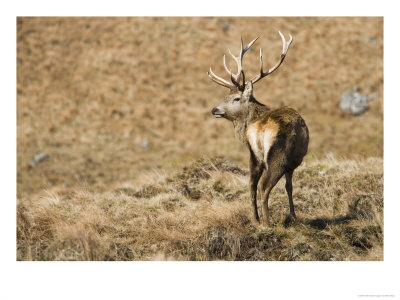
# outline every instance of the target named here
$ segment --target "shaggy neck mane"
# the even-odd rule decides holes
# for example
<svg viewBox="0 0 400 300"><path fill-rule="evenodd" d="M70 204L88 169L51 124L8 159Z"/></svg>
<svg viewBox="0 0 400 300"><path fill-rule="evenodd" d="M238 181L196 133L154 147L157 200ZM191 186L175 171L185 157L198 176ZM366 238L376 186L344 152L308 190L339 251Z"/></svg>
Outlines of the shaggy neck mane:
<svg viewBox="0 0 400 300"><path fill-rule="evenodd" d="M248 109L247 114L244 114L240 117L234 120L233 119L233 123L235 134L235 135L239 140L241 143L246 144L247 139L246 138L246 133L248 125L255 120L259 118L263 114L267 111L270 110L269 107L259 102L252 96L251 97L248 104Z"/></svg>

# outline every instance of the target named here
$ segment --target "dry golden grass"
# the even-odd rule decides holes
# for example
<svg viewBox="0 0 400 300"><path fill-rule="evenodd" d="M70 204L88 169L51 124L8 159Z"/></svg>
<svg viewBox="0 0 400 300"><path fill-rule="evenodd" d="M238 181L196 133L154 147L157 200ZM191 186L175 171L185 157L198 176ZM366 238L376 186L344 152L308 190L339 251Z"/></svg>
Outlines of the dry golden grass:
<svg viewBox="0 0 400 300"><path fill-rule="evenodd" d="M27 198L18 199L18 248L17 255L19 260L230 260L383 260L383 166L382 159L372 158L365 160L343 160L325 159L301 166L294 176L294 198L298 219L293 222L288 217L288 202L282 180L271 193L272 228L264 227L253 220L248 193L246 172L222 158L200 159L169 176L155 172L148 173L146 177L151 184L134 181L115 186L112 190L101 193L85 188L77 188L73 191L65 188L55 188Z"/></svg>
<svg viewBox="0 0 400 300"><path fill-rule="evenodd" d="M142 260L160 259L199 260L383 260L382 176L383 129L383 18L136 18L17 18L17 25L17 256L19 260ZM227 91L211 82L205 73L211 65L217 74L223 74L222 57L228 47L237 52L241 34L245 42L261 35L258 46L263 48L264 64L271 65L277 60L282 46L277 30L294 35L294 41L282 67L255 87L256 99L274 108L289 104L301 113L310 129L309 153L294 179L296 208L300 219L292 224L286 219L287 201L282 182L273 191L271 204L273 228L265 228L253 222L248 196L246 168L248 151L238 145L229 122L213 119L209 111L223 98ZM377 93L378 97L370 104L370 110L358 117L343 115L339 109L340 95L356 84L366 94ZM245 59L245 69L253 75L258 69L258 52L252 50ZM39 152L49 153L50 159L29 169L29 161ZM225 159L197 160L202 157L221 156Z"/></svg>

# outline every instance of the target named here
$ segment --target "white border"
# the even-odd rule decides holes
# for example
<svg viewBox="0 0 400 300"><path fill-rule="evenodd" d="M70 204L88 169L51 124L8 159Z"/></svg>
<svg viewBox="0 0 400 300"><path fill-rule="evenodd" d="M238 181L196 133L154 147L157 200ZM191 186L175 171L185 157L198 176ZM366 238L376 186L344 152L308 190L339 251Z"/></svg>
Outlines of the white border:
<svg viewBox="0 0 400 300"><path fill-rule="evenodd" d="M399 246L397 230L399 226L397 214L400 200L396 189L398 164L397 153L399 98L398 94L399 42L395 28L399 28L398 11L394 5L373 1L273 1L236 1L222 2L204 1L146 1L134 2L112 1L67 1L17 1L3 8L1 20L2 41L1 52L1 78L2 87L1 132L2 141L1 162L1 183L5 191L2 195L1 222L0 275L1 279L0 299L203 299L360 299L359 294L394 294L398 300L400 293L396 280L399 268ZM385 16L385 190L385 262L298 262L294 263L274 262L213 262L148 262L115 263L97 262L74 263L62 262L16 262L15 246L16 144L16 16L32 16L62 15L66 16L81 15L87 16L154 15L179 16L227 15L250 16Z"/></svg>

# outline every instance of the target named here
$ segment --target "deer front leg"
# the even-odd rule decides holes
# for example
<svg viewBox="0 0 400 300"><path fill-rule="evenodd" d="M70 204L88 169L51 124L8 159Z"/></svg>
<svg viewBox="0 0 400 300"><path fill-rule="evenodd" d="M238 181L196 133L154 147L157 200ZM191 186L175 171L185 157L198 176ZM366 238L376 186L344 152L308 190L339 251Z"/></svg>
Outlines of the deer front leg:
<svg viewBox="0 0 400 300"><path fill-rule="evenodd" d="M250 189L250 195L253 206L254 212L254 216L257 221L261 221L258 213L257 202L257 189L258 183L264 168L263 164L259 163L256 159L252 151L251 150L250 161L250 183L249 181Z"/></svg>

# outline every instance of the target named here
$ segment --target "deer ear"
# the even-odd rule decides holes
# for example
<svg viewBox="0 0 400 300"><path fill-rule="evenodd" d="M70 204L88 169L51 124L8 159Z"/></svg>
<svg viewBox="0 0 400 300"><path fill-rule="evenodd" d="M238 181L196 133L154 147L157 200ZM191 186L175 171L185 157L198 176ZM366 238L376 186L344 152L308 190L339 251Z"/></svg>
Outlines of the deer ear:
<svg viewBox="0 0 400 300"><path fill-rule="evenodd" d="M251 81L247 82L247 83L243 92L243 99L246 101L248 101L252 95L253 89L253 85Z"/></svg>

